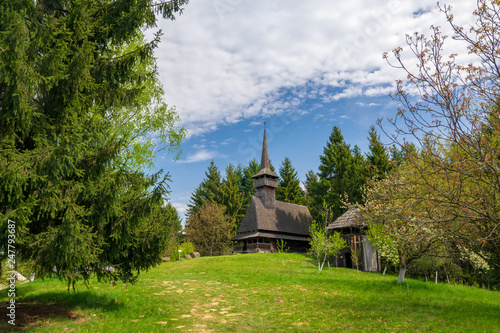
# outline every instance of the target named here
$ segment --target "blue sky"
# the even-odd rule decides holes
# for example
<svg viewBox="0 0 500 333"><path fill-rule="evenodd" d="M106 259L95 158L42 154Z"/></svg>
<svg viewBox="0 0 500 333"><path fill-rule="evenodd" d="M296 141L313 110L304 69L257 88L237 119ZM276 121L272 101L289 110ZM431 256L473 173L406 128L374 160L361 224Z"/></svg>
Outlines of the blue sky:
<svg viewBox="0 0 500 333"><path fill-rule="evenodd" d="M387 95L394 90L394 80L404 78L403 72L388 65L382 58L382 54L405 44L405 35L417 31L428 34L430 24L440 25L450 34L443 14L439 12L434 0L390 0L352 0L348 1L316 0L307 1L289 0L193 0L185 8L184 14L172 22L163 20L158 26L163 32L162 42L156 52L160 77L166 91L165 100L175 106L189 135L182 145L183 153L179 161L173 163L172 156L161 153L157 156L155 169L163 169L172 175L170 200L182 216L192 192L202 180L211 160L215 161L222 173L228 163L246 165L251 158L260 159L264 121L267 125L269 152L272 163L278 168L284 158L289 157L303 182L307 170L317 170L321 153L333 127L339 125L347 142L352 145L358 145L365 154L368 147L368 129L380 118L394 117L398 104ZM475 1L465 0L450 0L456 20L460 24L470 23ZM459 61L468 61L467 54L460 44L450 39L449 53L460 53ZM403 57L412 64L406 52Z"/></svg>

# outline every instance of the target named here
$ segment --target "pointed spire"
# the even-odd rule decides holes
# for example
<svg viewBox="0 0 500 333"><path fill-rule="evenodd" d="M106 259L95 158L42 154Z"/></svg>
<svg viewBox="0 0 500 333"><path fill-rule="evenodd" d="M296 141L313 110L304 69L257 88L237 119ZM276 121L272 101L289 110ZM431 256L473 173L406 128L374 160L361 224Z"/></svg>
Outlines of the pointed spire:
<svg viewBox="0 0 500 333"><path fill-rule="evenodd" d="M264 129L264 134L262 152L261 163L261 167L260 171L256 174L251 177L253 178L257 178L264 175L275 179L279 177L271 170L270 165L270 160L268 154L267 140L266 129Z"/></svg>
<svg viewBox="0 0 500 333"><path fill-rule="evenodd" d="M261 164L261 170L264 169L269 169L270 171L270 163L268 154L267 139L266 133L266 129L264 129L264 134L262 151Z"/></svg>
<svg viewBox="0 0 500 333"><path fill-rule="evenodd" d="M278 185L277 181L278 177L270 168L270 162L268 154L267 139L266 129L264 127L264 133L262 150L261 167L260 171L251 177L254 179L254 188L256 188L256 197L258 197L266 209L276 209L275 189Z"/></svg>

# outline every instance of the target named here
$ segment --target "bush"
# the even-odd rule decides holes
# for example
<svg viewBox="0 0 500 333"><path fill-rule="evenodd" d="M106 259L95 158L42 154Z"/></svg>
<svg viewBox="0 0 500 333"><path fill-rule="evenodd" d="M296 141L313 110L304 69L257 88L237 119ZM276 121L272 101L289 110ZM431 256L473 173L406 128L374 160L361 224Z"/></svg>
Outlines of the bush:
<svg viewBox="0 0 500 333"><path fill-rule="evenodd" d="M231 217L225 214L226 207L217 203L211 202L202 206L200 210L194 213L189 216L185 230L186 238L194 244L201 255L206 256L222 255L229 254L232 246L231 241L233 228L234 224Z"/></svg>
<svg viewBox="0 0 500 333"><path fill-rule="evenodd" d="M192 242L182 242L180 245L179 243L175 249L176 250L171 251L169 255L170 260L173 261L177 260L179 257L179 250L181 250L181 252L180 256L183 257L195 251L195 248Z"/></svg>

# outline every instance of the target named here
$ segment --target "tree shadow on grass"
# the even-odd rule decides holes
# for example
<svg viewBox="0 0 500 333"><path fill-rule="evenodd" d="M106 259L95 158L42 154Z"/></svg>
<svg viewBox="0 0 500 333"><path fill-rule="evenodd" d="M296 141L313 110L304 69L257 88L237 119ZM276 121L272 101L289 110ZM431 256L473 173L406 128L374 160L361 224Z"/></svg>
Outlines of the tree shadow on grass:
<svg viewBox="0 0 500 333"><path fill-rule="evenodd" d="M15 326L7 322L12 319L8 316L11 310L6 308L11 304L8 302L2 302L0 306L0 332L8 332L23 331L35 326L54 321L64 320L73 321L77 323L86 321L88 319L81 310L86 309L97 309L101 312L117 311L124 306L112 298L106 295L97 295L89 290L72 294L57 292L49 292L35 295L37 297L25 297L15 300Z"/></svg>

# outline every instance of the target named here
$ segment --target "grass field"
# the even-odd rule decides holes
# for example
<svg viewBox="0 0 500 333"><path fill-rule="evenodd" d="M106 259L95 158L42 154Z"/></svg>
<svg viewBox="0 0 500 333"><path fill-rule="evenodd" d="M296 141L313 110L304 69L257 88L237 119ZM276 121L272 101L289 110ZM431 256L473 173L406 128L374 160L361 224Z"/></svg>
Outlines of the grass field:
<svg viewBox="0 0 500 333"><path fill-rule="evenodd" d="M305 255L286 254L284 268L279 254L249 254L242 255L200 258L164 264L143 274L135 285L113 285L92 281L89 290L84 285L79 286L76 293L69 293L63 283L57 280L41 280L18 286L18 297L16 303L16 329L7 323L6 309L7 293L5 289L0 291L2 306L0 331L57 332L263 332L271 331L334 332L500 332L500 293L469 287L408 280L403 286L396 283L397 277L338 268L326 268L318 275L313 258Z"/></svg>

